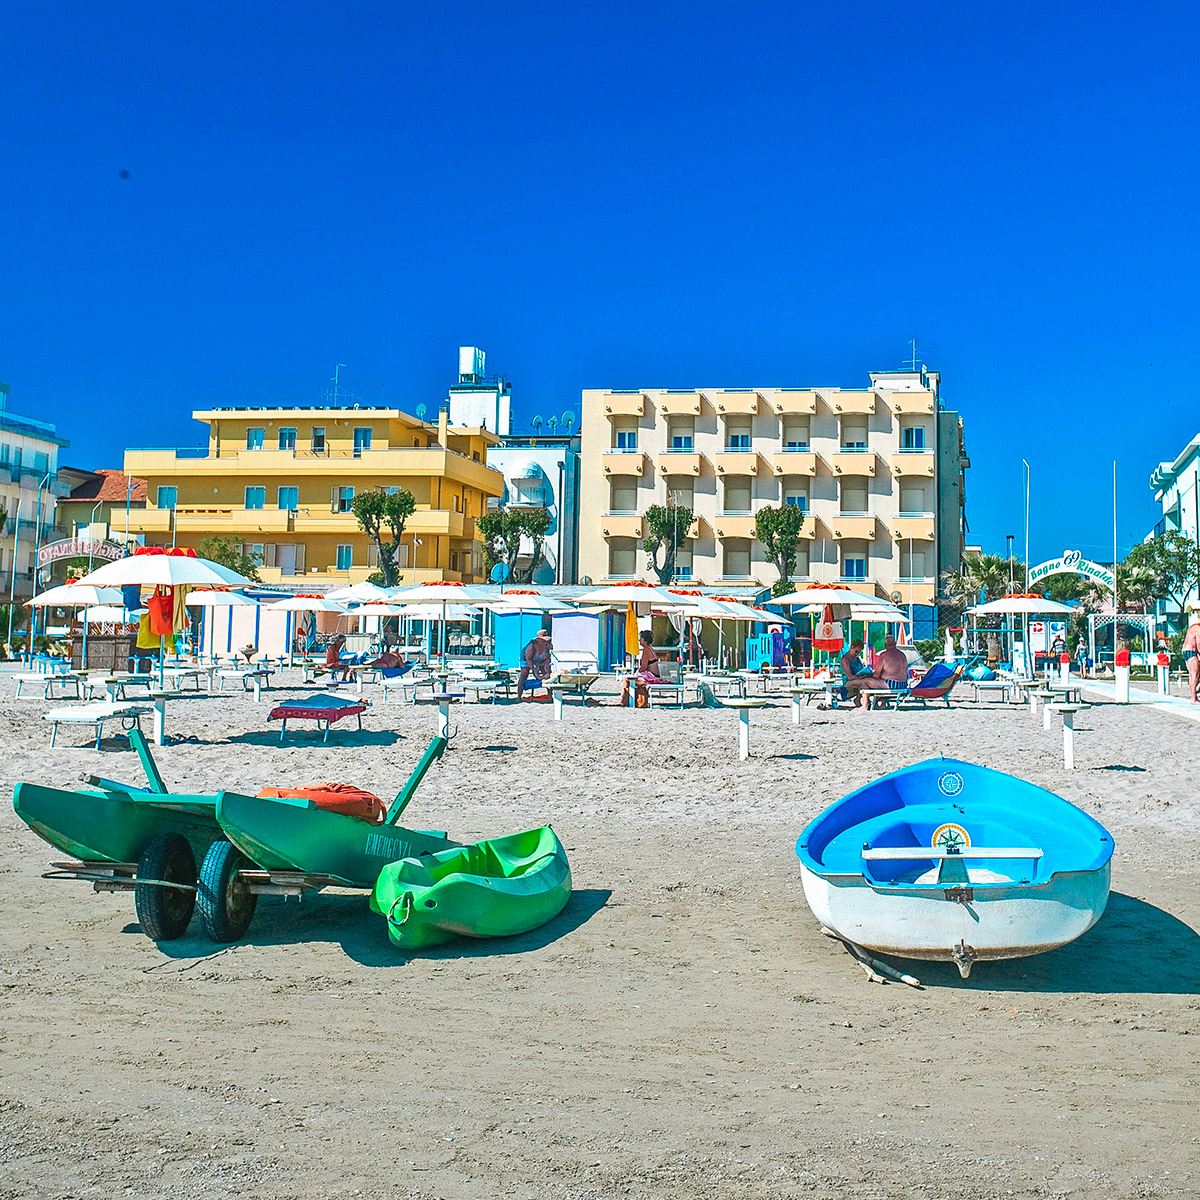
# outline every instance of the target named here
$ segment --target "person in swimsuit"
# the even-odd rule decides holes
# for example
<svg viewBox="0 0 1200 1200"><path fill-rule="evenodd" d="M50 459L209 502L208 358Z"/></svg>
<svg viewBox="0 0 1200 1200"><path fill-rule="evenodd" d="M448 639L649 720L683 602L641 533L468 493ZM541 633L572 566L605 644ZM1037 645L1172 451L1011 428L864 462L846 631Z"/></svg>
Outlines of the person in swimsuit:
<svg viewBox="0 0 1200 1200"><path fill-rule="evenodd" d="M1182 656L1188 675L1190 698L1193 704L1200 703L1197 692L1200 685L1200 611L1194 608L1189 612L1189 623L1182 647Z"/></svg>
<svg viewBox="0 0 1200 1200"><path fill-rule="evenodd" d="M645 690L645 684L666 682L657 672L659 657L652 644L651 631L645 630L640 633L641 653L637 670L633 680L636 687L635 700L648 696ZM630 681L626 678L620 703L627 706L629 701L629 691ZM638 707L645 707L643 703Z"/></svg>

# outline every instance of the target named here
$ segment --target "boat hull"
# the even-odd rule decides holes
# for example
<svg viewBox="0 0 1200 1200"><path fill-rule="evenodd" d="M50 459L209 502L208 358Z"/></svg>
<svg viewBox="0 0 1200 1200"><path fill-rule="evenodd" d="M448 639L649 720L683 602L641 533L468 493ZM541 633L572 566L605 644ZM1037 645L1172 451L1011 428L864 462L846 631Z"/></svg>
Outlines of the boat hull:
<svg viewBox="0 0 1200 1200"><path fill-rule="evenodd" d="M54 847L83 861L125 863L136 862L150 840L161 833L180 833L201 849L222 835L216 819L216 796L111 790L67 790L22 781L14 789L14 811L36 833Z"/></svg>
<svg viewBox="0 0 1200 1200"><path fill-rule="evenodd" d="M573 886L566 852L553 830L548 827L459 847L419 861L408 859L383 868L372 895L371 907L386 916L390 940L400 948L412 950L441 944L459 937L482 938L511 936L535 929L557 916L568 902Z"/></svg>
<svg viewBox="0 0 1200 1200"><path fill-rule="evenodd" d="M283 870L331 876L353 887L372 888L382 867L403 858L432 853L459 845L440 832L411 830L397 825L372 825L360 819L319 808L310 799L249 797L232 792L219 793L215 816L225 836L251 860L267 870Z"/></svg>
<svg viewBox="0 0 1200 1200"><path fill-rule="evenodd" d="M859 877L824 878L801 865L801 874L806 900L819 922L843 938L875 952L916 959L958 962L994 961L1035 955L1066 945L1088 931L1103 915L1110 891L1110 864L1088 872L1061 872L1045 884L979 890L971 900L948 899L943 892L889 890L884 894Z"/></svg>

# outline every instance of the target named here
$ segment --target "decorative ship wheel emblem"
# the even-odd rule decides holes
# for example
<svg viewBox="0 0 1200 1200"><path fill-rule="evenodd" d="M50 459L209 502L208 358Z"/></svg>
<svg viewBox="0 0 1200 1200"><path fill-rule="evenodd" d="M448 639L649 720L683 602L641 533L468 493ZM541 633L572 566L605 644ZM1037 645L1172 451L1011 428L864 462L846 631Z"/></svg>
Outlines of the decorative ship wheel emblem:
<svg viewBox="0 0 1200 1200"><path fill-rule="evenodd" d="M971 845L971 838L963 826L953 823L946 823L935 829L931 839L931 844L933 848L945 850L956 853L961 853Z"/></svg>
<svg viewBox="0 0 1200 1200"><path fill-rule="evenodd" d="M960 794L964 787L964 779L958 772L945 772L938 780L938 790L947 797L954 797Z"/></svg>

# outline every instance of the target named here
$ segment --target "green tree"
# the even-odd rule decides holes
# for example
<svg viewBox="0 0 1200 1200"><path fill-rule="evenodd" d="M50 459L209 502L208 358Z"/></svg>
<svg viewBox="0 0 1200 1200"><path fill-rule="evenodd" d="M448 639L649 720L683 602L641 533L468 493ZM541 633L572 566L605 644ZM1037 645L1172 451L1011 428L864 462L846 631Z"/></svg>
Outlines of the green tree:
<svg viewBox="0 0 1200 1200"><path fill-rule="evenodd" d="M794 569L799 542L806 515L803 509L798 506L785 504L777 508L768 507L757 511L755 524L756 536L779 573L779 578L772 588L772 596L780 596L791 590L790 577Z"/></svg>
<svg viewBox="0 0 1200 1200"><path fill-rule="evenodd" d="M485 568L488 574L497 563L503 563L508 569L507 579L515 583L532 581L535 572L545 559L544 549L545 539L552 523L551 515L546 508L535 507L499 508L492 509L476 520L476 528L483 543L485 552ZM532 553L527 564L519 570L517 566L524 538L532 543Z"/></svg>
<svg viewBox="0 0 1200 1200"><path fill-rule="evenodd" d="M398 550L407 519L415 510L415 497L408 490L401 488L392 493L375 490L357 493L351 502L351 509L360 527L375 543L378 552L379 568L386 588L396 586L399 576L397 561ZM391 541L384 540L389 533Z"/></svg>
<svg viewBox="0 0 1200 1200"><path fill-rule="evenodd" d="M1152 579L1154 594L1143 607L1148 608L1156 599L1173 600L1178 610L1180 624L1184 624L1184 608L1188 595L1200 582L1200 545L1180 533L1168 532L1133 547L1122 565L1139 570ZM1125 597L1118 579L1118 598Z"/></svg>
<svg viewBox="0 0 1200 1200"><path fill-rule="evenodd" d="M694 520L694 513L691 507L670 503L666 505L652 505L643 516L644 532L642 542L648 556L647 567L657 575L660 585L669 584L674 578L676 561L679 544L688 539L688 531Z"/></svg>
<svg viewBox="0 0 1200 1200"><path fill-rule="evenodd" d="M261 564L261 560L255 555L245 553L243 544L240 539L230 536L225 537L212 535L202 540L196 549L199 556L219 564L242 575L253 582L262 582L257 569Z"/></svg>

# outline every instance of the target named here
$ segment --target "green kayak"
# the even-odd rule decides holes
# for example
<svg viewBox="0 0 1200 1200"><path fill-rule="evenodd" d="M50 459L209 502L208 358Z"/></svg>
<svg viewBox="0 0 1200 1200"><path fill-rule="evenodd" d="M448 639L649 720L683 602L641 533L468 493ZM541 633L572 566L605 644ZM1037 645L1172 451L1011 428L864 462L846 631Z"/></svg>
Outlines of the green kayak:
<svg viewBox="0 0 1200 1200"><path fill-rule="evenodd" d="M382 867L372 894L371 907L385 916L391 941L402 949L419 949L444 943L458 936L483 938L523 933L543 925L561 912L570 897L572 886L570 868L564 848L553 830L549 826L475 843L416 858L410 858Z"/></svg>

